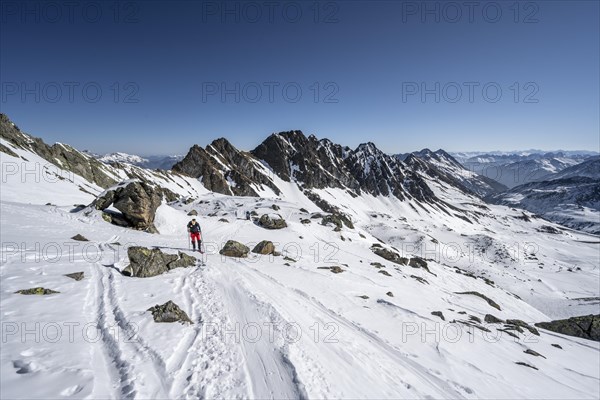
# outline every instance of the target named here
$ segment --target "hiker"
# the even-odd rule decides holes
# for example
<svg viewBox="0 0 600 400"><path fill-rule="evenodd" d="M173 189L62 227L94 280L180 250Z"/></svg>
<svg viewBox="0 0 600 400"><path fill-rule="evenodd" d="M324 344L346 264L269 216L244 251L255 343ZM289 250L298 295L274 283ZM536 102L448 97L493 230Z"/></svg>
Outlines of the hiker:
<svg viewBox="0 0 600 400"><path fill-rule="evenodd" d="M245 215L246 219L246 220L250 220L251 216L250 211L246 211Z"/></svg>
<svg viewBox="0 0 600 400"><path fill-rule="evenodd" d="M198 251L201 252L201 228L199 224L194 217L187 225L187 229L190 234L191 240L193 246L193 250L196 251L196 241L198 244Z"/></svg>

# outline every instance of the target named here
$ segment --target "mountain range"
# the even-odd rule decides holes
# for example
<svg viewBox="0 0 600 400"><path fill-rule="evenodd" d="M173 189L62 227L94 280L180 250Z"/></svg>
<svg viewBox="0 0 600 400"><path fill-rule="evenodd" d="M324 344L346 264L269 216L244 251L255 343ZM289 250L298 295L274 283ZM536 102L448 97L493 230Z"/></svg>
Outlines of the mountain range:
<svg viewBox="0 0 600 400"><path fill-rule="evenodd" d="M522 398L599 398L600 376L597 366L600 336L598 255L600 242L589 225L577 232L523 208L530 203L504 205L504 195L514 190L472 172L445 151L424 151L405 156L387 155L370 142L352 148L297 131L274 133L251 151L239 150L223 137L204 147L196 145L169 169L150 169L134 164L140 161L127 156L103 159L61 143L50 145L22 131L3 113L0 117L0 153L4 170L0 195L2 238L0 311L5 332L1 355L1 398ZM560 172L556 180L537 182L554 188L548 198L564 197L556 207L569 211L564 203L584 204L586 212L597 206L597 159L590 159ZM194 217L201 223L204 254L192 251L185 226ZM529 198L534 205L535 194L547 188L534 188ZM47 336L61 327L63 336ZM568 199L561 192L578 194Z"/></svg>

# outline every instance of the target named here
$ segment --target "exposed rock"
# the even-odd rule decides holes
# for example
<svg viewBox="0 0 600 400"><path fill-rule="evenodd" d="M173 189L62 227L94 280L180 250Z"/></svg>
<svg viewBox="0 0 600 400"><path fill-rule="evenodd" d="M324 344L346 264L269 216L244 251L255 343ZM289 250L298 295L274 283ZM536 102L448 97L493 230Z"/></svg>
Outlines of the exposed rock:
<svg viewBox="0 0 600 400"><path fill-rule="evenodd" d="M399 254L391 250L384 248L377 244L376 244L371 247L371 251L377 255L387 260L400 265L408 265L408 259L400 256Z"/></svg>
<svg viewBox="0 0 600 400"><path fill-rule="evenodd" d="M515 319L506 319L506 324L524 328L528 330L533 334L539 336L539 333L537 329L531 326L525 322L521 320Z"/></svg>
<svg viewBox="0 0 600 400"><path fill-rule="evenodd" d="M384 268L386 267L382 264L378 262L372 262L370 265L374 266L375 268L382 269L380 268Z"/></svg>
<svg viewBox="0 0 600 400"><path fill-rule="evenodd" d="M269 172L251 155L237 149L223 137L214 141L204 149L196 145L191 148L185 158L172 167L173 171L196 178L201 179L204 186L211 191L228 195L247 196L259 197L254 186L266 186L273 190L278 195L280 191L269 176Z"/></svg>
<svg viewBox="0 0 600 400"><path fill-rule="evenodd" d="M287 224L285 220L279 215L271 215L265 214L261 216L258 222L258 225L266 229L272 229L270 230L286 228Z"/></svg>
<svg viewBox="0 0 600 400"><path fill-rule="evenodd" d="M385 294L390 297L394 297L393 292L389 291Z"/></svg>
<svg viewBox="0 0 600 400"><path fill-rule="evenodd" d="M546 357L535 351L531 349L528 349L524 351L524 353L535 356L540 357L546 358Z"/></svg>
<svg viewBox="0 0 600 400"><path fill-rule="evenodd" d="M301 219L301 221L300 222L305 225L311 224L311 220L309 219Z"/></svg>
<svg viewBox="0 0 600 400"><path fill-rule="evenodd" d="M524 362L516 362L516 364L528 367L533 369L538 370L538 368L529 364L528 364Z"/></svg>
<svg viewBox="0 0 600 400"><path fill-rule="evenodd" d="M198 214L199 213L195 210L192 210L188 212L187 215L190 216L197 216Z"/></svg>
<svg viewBox="0 0 600 400"><path fill-rule="evenodd" d="M563 347L558 344L550 344L554 347L559 349L563 349L561 348Z"/></svg>
<svg viewBox="0 0 600 400"><path fill-rule="evenodd" d="M484 318L484 320L486 323L490 323L494 324L499 323L503 323L504 321L490 314L486 314Z"/></svg>
<svg viewBox="0 0 600 400"><path fill-rule="evenodd" d="M245 258L251 249L239 242L232 240L228 240L219 254L230 257Z"/></svg>
<svg viewBox="0 0 600 400"><path fill-rule="evenodd" d="M410 275L410 277L414 279L423 284L429 284L427 280L421 277L413 275Z"/></svg>
<svg viewBox="0 0 600 400"><path fill-rule="evenodd" d="M274 204L271 206L272 209L276 211L280 210L280 207L278 205Z"/></svg>
<svg viewBox="0 0 600 400"><path fill-rule="evenodd" d="M78 234L70 238L73 240L78 241L89 241L89 240L80 234Z"/></svg>
<svg viewBox="0 0 600 400"><path fill-rule="evenodd" d="M148 309L152 314L154 321L158 323L170 323L174 322L189 323L193 323L188 316L178 305L173 302L169 300L165 303L161 305L156 305Z"/></svg>
<svg viewBox="0 0 600 400"><path fill-rule="evenodd" d="M367 299L369 299L369 296L365 295L360 295L362 296L357 296L359 297L366 300Z"/></svg>
<svg viewBox="0 0 600 400"><path fill-rule="evenodd" d="M423 258L419 257L415 257L411 258L408 264L410 266L414 268L422 268L430 272L428 268L428 264L427 263Z"/></svg>
<svg viewBox="0 0 600 400"><path fill-rule="evenodd" d="M501 310L500 306L495 302L486 296L478 292L474 291L468 291L466 292L454 292L457 294L464 294L477 296L485 300L490 306L495 308L499 310Z"/></svg>
<svg viewBox="0 0 600 400"><path fill-rule="evenodd" d="M482 322L480 318L476 316L470 315L469 318L469 320L477 323L481 323Z"/></svg>
<svg viewBox="0 0 600 400"><path fill-rule="evenodd" d="M77 272L73 273L65 274L65 276L73 279L77 281L79 281L83 279L84 277L84 272Z"/></svg>
<svg viewBox="0 0 600 400"><path fill-rule="evenodd" d="M226 218L222 218L217 221L224 223L229 223L229 222Z"/></svg>
<svg viewBox="0 0 600 400"><path fill-rule="evenodd" d="M197 260L193 257L181 252L177 254L167 254L156 248L152 249L139 246L133 246L128 248L128 256L130 264L122 270L123 275L127 276L143 278L156 276L175 268L184 267L189 267L195 265Z"/></svg>
<svg viewBox="0 0 600 400"><path fill-rule="evenodd" d="M258 254L267 255L274 254L275 252L275 248L274 244L270 241L269 241L264 240L260 242L253 248L252 252Z"/></svg>
<svg viewBox="0 0 600 400"><path fill-rule="evenodd" d="M536 323L535 326L551 331L562 334L596 341L600 341L600 315L588 315L586 316L574 317L567 319Z"/></svg>
<svg viewBox="0 0 600 400"><path fill-rule="evenodd" d="M292 262L296 262L297 260L294 259L287 256L286 257L285 255L284 260Z"/></svg>
<svg viewBox="0 0 600 400"><path fill-rule="evenodd" d="M132 180L109 189L99 196L91 205L98 210L104 210L112 205L122 213L124 219L135 229L157 232L153 224L156 211L162 200L162 190L147 183L142 181Z"/></svg>
<svg viewBox="0 0 600 400"><path fill-rule="evenodd" d="M432 315L437 316L443 320L444 322L445 320L445 318L442 312L440 311L435 311L431 312Z"/></svg>
<svg viewBox="0 0 600 400"><path fill-rule="evenodd" d="M377 272L386 276L390 276L392 275L385 270L380 270Z"/></svg>
<svg viewBox="0 0 600 400"><path fill-rule="evenodd" d="M345 215L341 213L334 213L334 214L323 216L321 223L323 225L334 224L338 230L341 230L342 226L345 225L349 228L353 230L354 226L349 218Z"/></svg>
<svg viewBox="0 0 600 400"><path fill-rule="evenodd" d="M336 274L344 272L344 271L341 267L337 266L334 266L330 267L318 267L318 269L327 269L331 272Z"/></svg>
<svg viewBox="0 0 600 400"><path fill-rule="evenodd" d="M53 291L55 290L48 289L41 287L36 287L34 288L19 290L15 292L16 294L31 295L47 295L59 293L58 291Z"/></svg>

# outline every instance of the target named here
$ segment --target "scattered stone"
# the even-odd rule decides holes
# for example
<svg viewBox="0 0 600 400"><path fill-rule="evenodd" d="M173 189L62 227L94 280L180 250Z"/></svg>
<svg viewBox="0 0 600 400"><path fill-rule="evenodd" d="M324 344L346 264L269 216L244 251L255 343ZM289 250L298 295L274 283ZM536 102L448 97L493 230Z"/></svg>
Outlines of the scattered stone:
<svg viewBox="0 0 600 400"><path fill-rule="evenodd" d="M410 277L416 280L420 283L425 284L429 284L427 280L421 277L413 275L410 275Z"/></svg>
<svg viewBox="0 0 600 400"><path fill-rule="evenodd" d="M386 267L382 264L378 262L372 262L370 265L374 266L376 268L384 268Z"/></svg>
<svg viewBox="0 0 600 400"><path fill-rule="evenodd" d="M305 225L311 224L312 221L309 219L301 219L301 221L300 222Z"/></svg>
<svg viewBox="0 0 600 400"><path fill-rule="evenodd" d="M343 214L339 213L334 213L334 214L323 216L321 222L322 225L334 224L336 226L335 231L340 231L345 224L349 229L353 229L354 227L351 221L348 217Z"/></svg>
<svg viewBox="0 0 600 400"><path fill-rule="evenodd" d="M529 364L528 364L524 362L516 362L516 364L528 367L533 369L538 370L538 368Z"/></svg>
<svg viewBox="0 0 600 400"><path fill-rule="evenodd" d="M73 240L78 241L89 241L88 239L80 234L78 234L70 238Z"/></svg>
<svg viewBox="0 0 600 400"><path fill-rule="evenodd" d="M152 249L139 246L133 246L128 248L128 256L130 263L127 267L123 269L122 273L126 276L143 278L156 276L164 273L172 269L182 267L189 267L196 264L196 259L182 252L178 252L178 254L167 254L156 248Z"/></svg>
<svg viewBox="0 0 600 400"><path fill-rule="evenodd" d="M362 296L357 296L363 299L369 299L369 296L365 295L360 295Z"/></svg>
<svg viewBox="0 0 600 400"><path fill-rule="evenodd" d="M327 269L331 272L336 274L344 272L344 271L341 267L337 266L334 266L330 267L318 267L318 269Z"/></svg>
<svg viewBox="0 0 600 400"><path fill-rule="evenodd" d="M192 210L186 214L189 216L197 216L198 214L199 213L195 210Z"/></svg>
<svg viewBox="0 0 600 400"><path fill-rule="evenodd" d="M553 234L560 234L563 233L559 230L551 226L545 225L543 225L536 230L539 232Z"/></svg>
<svg viewBox="0 0 600 400"><path fill-rule="evenodd" d="M161 305L156 305L148 309L152 314L154 321L158 323L170 323L175 322L188 323L192 323L192 322L186 313L177 305L173 302L169 300L165 303Z"/></svg>
<svg viewBox="0 0 600 400"><path fill-rule="evenodd" d="M524 328L528 330L533 334L539 336L539 331L525 322L521 320L515 319L508 319L507 321L506 319L506 324Z"/></svg>
<svg viewBox="0 0 600 400"><path fill-rule="evenodd" d="M559 349L564 349L558 344L551 344L552 346Z"/></svg>
<svg viewBox="0 0 600 400"><path fill-rule="evenodd" d="M269 241L264 240L260 242L253 248L252 252L257 254L266 255L270 255L275 253L275 248L274 244L270 241Z"/></svg>
<svg viewBox="0 0 600 400"><path fill-rule="evenodd" d="M225 218L222 218L218 220L219 222L228 223L230 222Z"/></svg>
<svg viewBox="0 0 600 400"><path fill-rule="evenodd" d="M309 213L307 212L309 211L304 208L300 208L299 211L305 213Z"/></svg>
<svg viewBox="0 0 600 400"><path fill-rule="evenodd" d="M270 230L286 228L287 224L285 220L279 215L271 215L265 214L261 216L258 222L258 225L266 229L272 229Z"/></svg>
<svg viewBox="0 0 600 400"><path fill-rule="evenodd" d="M225 256L232 257L245 258L251 249L241 243L232 240L228 240L220 252L220 254Z"/></svg>
<svg viewBox="0 0 600 400"><path fill-rule="evenodd" d="M65 274L65 276L75 280L77 281L81 281L84 277L84 272L77 272L73 273Z"/></svg>
<svg viewBox="0 0 600 400"><path fill-rule="evenodd" d="M486 314L484 318L484 321L487 323L503 323L504 321L490 314Z"/></svg>
<svg viewBox="0 0 600 400"><path fill-rule="evenodd" d="M393 292L389 291L385 294L390 297L394 297L394 296Z"/></svg>
<svg viewBox="0 0 600 400"><path fill-rule="evenodd" d="M19 290L15 292L16 294L29 295L47 295L59 293L60 292L40 287L36 287L34 288Z"/></svg>
<svg viewBox="0 0 600 400"><path fill-rule="evenodd" d="M514 338L519 339L519 336L511 332L510 330L506 329L499 328L496 330L504 332L510 336Z"/></svg>
<svg viewBox="0 0 600 400"><path fill-rule="evenodd" d="M480 318L476 316L470 315L469 318L469 320L477 323L481 323L482 322Z"/></svg>
<svg viewBox="0 0 600 400"><path fill-rule="evenodd" d="M456 294L460 294L473 295L481 298L485 300L490 306L495 308L499 310L501 310L500 306L495 302L486 296L478 292L474 291L469 291L465 292L455 292Z"/></svg>
<svg viewBox="0 0 600 400"><path fill-rule="evenodd" d="M444 321L445 321L445 318L442 312L440 311L434 311L432 312L431 313L431 314L440 318Z"/></svg>
<svg viewBox="0 0 600 400"><path fill-rule="evenodd" d="M272 209L276 211L280 210L280 207L278 205L274 204L271 206Z"/></svg>
<svg viewBox="0 0 600 400"><path fill-rule="evenodd" d="M387 260L400 265L408 265L408 259L400 256L399 254L391 250L383 248L380 244L375 244L371 247L371 251L375 254Z"/></svg>
<svg viewBox="0 0 600 400"><path fill-rule="evenodd" d="M287 256L284 256L284 260L292 262L296 262L297 260L294 259Z"/></svg>
<svg viewBox="0 0 600 400"><path fill-rule="evenodd" d="M377 272L386 276L390 276L392 275L385 270L380 270Z"/></svg>
<svg viewBox="0 0 600 400"><path fill-rule="evenodd" d="M531 349L528 349L524 351L524 353L538 357L541 357L546 358L546 357L535 351Z"/></svg>

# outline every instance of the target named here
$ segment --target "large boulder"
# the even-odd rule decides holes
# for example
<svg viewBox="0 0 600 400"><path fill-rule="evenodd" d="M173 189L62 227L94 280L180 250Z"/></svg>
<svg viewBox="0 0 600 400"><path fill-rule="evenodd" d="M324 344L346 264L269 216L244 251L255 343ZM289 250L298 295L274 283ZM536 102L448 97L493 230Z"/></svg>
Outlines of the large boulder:
<svg viewBox="0 0 600 400"><path fill-rule="evenodd" d="M180 252L177 254L167 254L158 249L153 249L137 246L133 246L128 248L128 256L130 264L122 271L123 275L142 278L156 276L175 268L192 266L196 264L196 259L184 253Z"/></svg>
<svg viewBox="0 0 600 400"><path fill-rule="evenodd" d="M178 305L173 302L169 300L165 303L161 305L156 305L148 309L152 314L154 321L158 323L171 323L173 322L190 323L192 322L188 316Z"/></svg>
<svg viewBox="0 0 600 400"><path fill-rule="evenodd" d="M91 206L98 210L104 210L112 205L122 213L123 219L127 221L131 227L140 230L144 230L155 233L156 229L153 224L156 211L161 203L163 195L161 189L143 181L132 180L120 184L109 189L103 193L93 202Z"/></svg>
<svg viewBox="0 0 600 400"><path fill-rule="evenodd" d="M220 254L225 256L242 258L246 257L250 250L247 246L243 245L243 244L233 240L228 240L220 252Z"/></svg>
<svg viewBox="0 0 600 400"><path fill-rule="evenodd" d="M258 225L266 229L281 229L287 227L286 221L278 214L265 214L261 216L258 222Z"/></svg>
<svg viewBox="0 0 600 400"><path fill-rule="evenodd" d="M270 241L263 240L254 247L252 251L254 253L264 255L269 255L274 253L275 252L275 248L274 244Z"/></svg>
<svg viewBox="0 0 600 400"><path fill-rule="evenodd" d="M534 326L562 334L596 341L600 341L600 315L586 315L588 316L573 317L567 319L536 323Z"/></svg>

